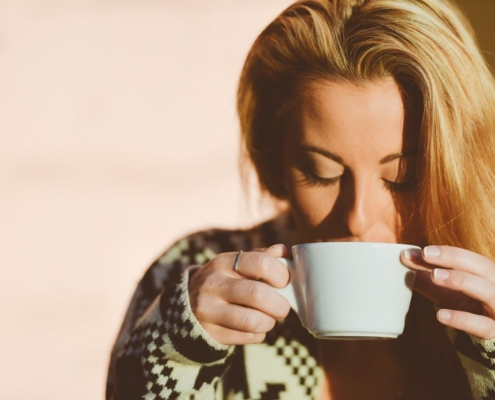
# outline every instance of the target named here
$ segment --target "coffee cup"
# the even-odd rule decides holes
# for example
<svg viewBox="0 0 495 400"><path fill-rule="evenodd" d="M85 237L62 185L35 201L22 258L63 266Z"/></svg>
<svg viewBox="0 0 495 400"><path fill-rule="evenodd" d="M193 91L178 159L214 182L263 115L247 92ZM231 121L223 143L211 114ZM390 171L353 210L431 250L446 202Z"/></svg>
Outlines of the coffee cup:
<svg viewBox="0 0 495 400"><path fill-rule="evenodd" d="M284 289L277 289L289 302L292 308L298 315L304 327L317 338L334 339L397 338L404 330L405 319L411 301L415 272L404 266L400 260L401 251L408 249L419 249L419 247L406 244L360 242L323 242L296 245L292 247L293 261L286 259L279 259L289 268L291 278L289 284Z"/></svg>

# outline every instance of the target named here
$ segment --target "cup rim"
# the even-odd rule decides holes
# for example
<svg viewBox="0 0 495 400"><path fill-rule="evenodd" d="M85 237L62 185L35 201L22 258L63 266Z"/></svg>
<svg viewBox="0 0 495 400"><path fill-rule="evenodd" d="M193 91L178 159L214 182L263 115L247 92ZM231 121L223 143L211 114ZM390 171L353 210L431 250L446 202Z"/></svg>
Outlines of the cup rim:
<svg viewBox="0 0 495 400"><path fill-rule="evenodd" d="M337 242L313 242L303 243L297 244L292 246L293 249L303 247L310 247L329 246L329 247L338 245L340 247L351 247L359 245L361 247L365 246L368 247L399 247L415 249L421 249L421 247L416 245L401 243L376 242L362 242L358 241L356 242L344 241L340 242L336 241Z"/></svg>

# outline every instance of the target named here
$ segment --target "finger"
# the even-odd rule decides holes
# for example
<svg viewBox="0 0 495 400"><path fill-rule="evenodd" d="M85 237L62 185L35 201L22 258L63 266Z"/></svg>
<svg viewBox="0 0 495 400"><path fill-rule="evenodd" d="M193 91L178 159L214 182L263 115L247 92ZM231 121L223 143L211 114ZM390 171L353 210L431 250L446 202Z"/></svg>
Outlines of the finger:
<svg viewBox="0 0 495 400"><path fill-rule="evenodd" d="M271 330L275 326L276 320L273 318L257 310L232 304L224 303L217 306L214 311L210 312L208 318L207 323L217 325L229 329L242 332L261 333L265 333Z"/></svg>
<svg viewBox="0 0 495 400"><path fill-rule="evenodd" d="M462 271L437 268L432 271L431 278L434 283L439 286L463 293L465 295L484 304L487 310L491 315L489 316L495 316L495 284L485 279L463 271Z"/></svg>
<svg viewBox="0 0 495 400"><path fill-rule="evenodd" d="M271 256L276 258L287 257L288 253L288 251L287 247L283 244L275 244L263 250L266 253L271 255Z"/></svg>
<svg viewBox="0 0 495 400"><path fill-rule="evenodd" d="M456 304L461 296L464 296L461 293L455 292L447 288L441 287L435 284L432 280L430 271L417 271L414 285L414 289L419 293L441 307L453 307L452 304Z"/></svg>
<svg viewBox="0 0 495 400"><path fill-rule="evenodd" d="M414 270L421 271L431 271L435 266L430 264L424 260L423 255L421 249L408 249L401 252L400 258L402 263L406 266Z"/></svg>
<svg viewBox="0 0 495 400"><path fill-rule="evenodd" d="M250 251L257 252L263 252L268 248L256 248Z"/></svg>
<svg viewBox="0 0 495 400"><path fill-rule="evenodd" d="M208 332L211 337L219 343L225 345L234 345L255 344L260 343L264 341L266 335L265 333L261 333L243 332L222 327L222 326L207 323L203 324L203 328Z"/></svg>
<svg viewBox="0 0 495 400"><path fill-rule="evenodd" d="M284 253L283 247L276 246L275 248L269 248L263 252L244 252L238 257L239 253L225 253L217 257L216 262L220 264L232 271L232 275L237 277L240 275L246 278L254 280L260 280L267 283L272 286L277 288L281 288L287 285L290 276L287 267L275 258ZM233 266L236 259L238 260L237 265L237 273L233 271Z"/></svg>
<svg viewBox="0 0 495 400"><path fill-rule="evenodd" d="M495 338L495 321L485 316L473 314L467 312L444 309L442 309L437 312L437 319L443 324L452 328L464 331L477 337L482 339L489 340Z"/></svg>
<svg viewBox="0 0 495 400"><path fill-rule="evenodd" d="M251 251L256 252L266 252L275 257L286 257L288 253L288 251L285 245L281 244L276 244L266 248L268 247L260 248L256 248Z"/></svg>
<svg viewBox="0 0 495 400"><path fill-rule="evenodd" d="M457 270L463 271L490 279L491 281L495 282L495 267L492 261L486 257L468 250L450 246L427 246L422 250L423 258L427 263L446 268L451 268Z"/></svg>
<svg viewBox="0 0 495 400"><path fill-rule="evenodd" d="M228 303L217 296L207 295L199 296L193 311L197 319L206 330L211 334L217 331L210 328L213 326L220 326L227 329L238 331L254 333L264 333L272 329L275 323L275 319L265 314L258 310L252 309L238 305Z"/></svg>
<svg viewBox="0 0 495 400"><path fill-rule="evenodd" d="M226 302L244 306L258 310L277 320L280 320L286 317L290 310L290 304L282 295L277 292L270 286L262 282L244 279L245 280L234 279L229 283L228 290L224 298Z"/></svg>

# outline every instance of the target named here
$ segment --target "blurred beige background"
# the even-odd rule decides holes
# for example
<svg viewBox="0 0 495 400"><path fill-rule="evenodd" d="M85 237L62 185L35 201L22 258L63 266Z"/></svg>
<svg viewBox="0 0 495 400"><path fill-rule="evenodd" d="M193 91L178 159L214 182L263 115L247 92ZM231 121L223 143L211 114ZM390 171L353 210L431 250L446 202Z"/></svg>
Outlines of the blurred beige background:
<svg viewBox="0 0 495 400"><path fill-rule="evenodd" d="M66 399L77 400L102 398L109 351L135 285L151 261L178 236L204 227L249 225L268 214L244 203L237 168L238 127L235 114L235 92L237 79L248 48L262 28L291 1L287 0L138 1L124 0L3 0L0 5L0 166L0 313L2 320L0 334L0 399ZM482 35L480 41L491 62L495 60L493 21L495 14L495 0L466 0L467 10Z"/></svg>

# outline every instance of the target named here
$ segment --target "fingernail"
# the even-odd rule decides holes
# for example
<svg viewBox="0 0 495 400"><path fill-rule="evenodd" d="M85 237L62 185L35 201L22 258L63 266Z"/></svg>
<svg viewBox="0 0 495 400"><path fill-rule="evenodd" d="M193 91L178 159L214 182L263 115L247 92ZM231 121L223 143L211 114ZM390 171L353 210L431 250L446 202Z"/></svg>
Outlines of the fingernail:
<svg viewBox="0 0 495 400"><path fill-rule="evenodd" d="M404 259L408 261L418 262L418 261L422 260L421 253L421 251L417 249L407 249L402 252Z"/></svg>
<svg viewBox="0 0 495 400"><path fill-rule="evenodd" d="M439 310L437 314L438 318L439 319L445 321L449 321L452 317L452 312L448 310L442 310L444 309L440 310Z"/></svg>
<svg viewBox="0 0 495 400"><path fill-rule="evenodd" d="M435 259L439 257L441 252L440 248L436 246L428 246L423 249L423 250L425 257L432 259Z"/></svg>
<svg viewBox="0 0 495 400"><path fill-rule="evenodd" d="M437 268L438 269L434 269L433 274L435 279L438 280L442 281L447 279L450 275L450 273L449 271L445 269L441 269Z"/></svg>

